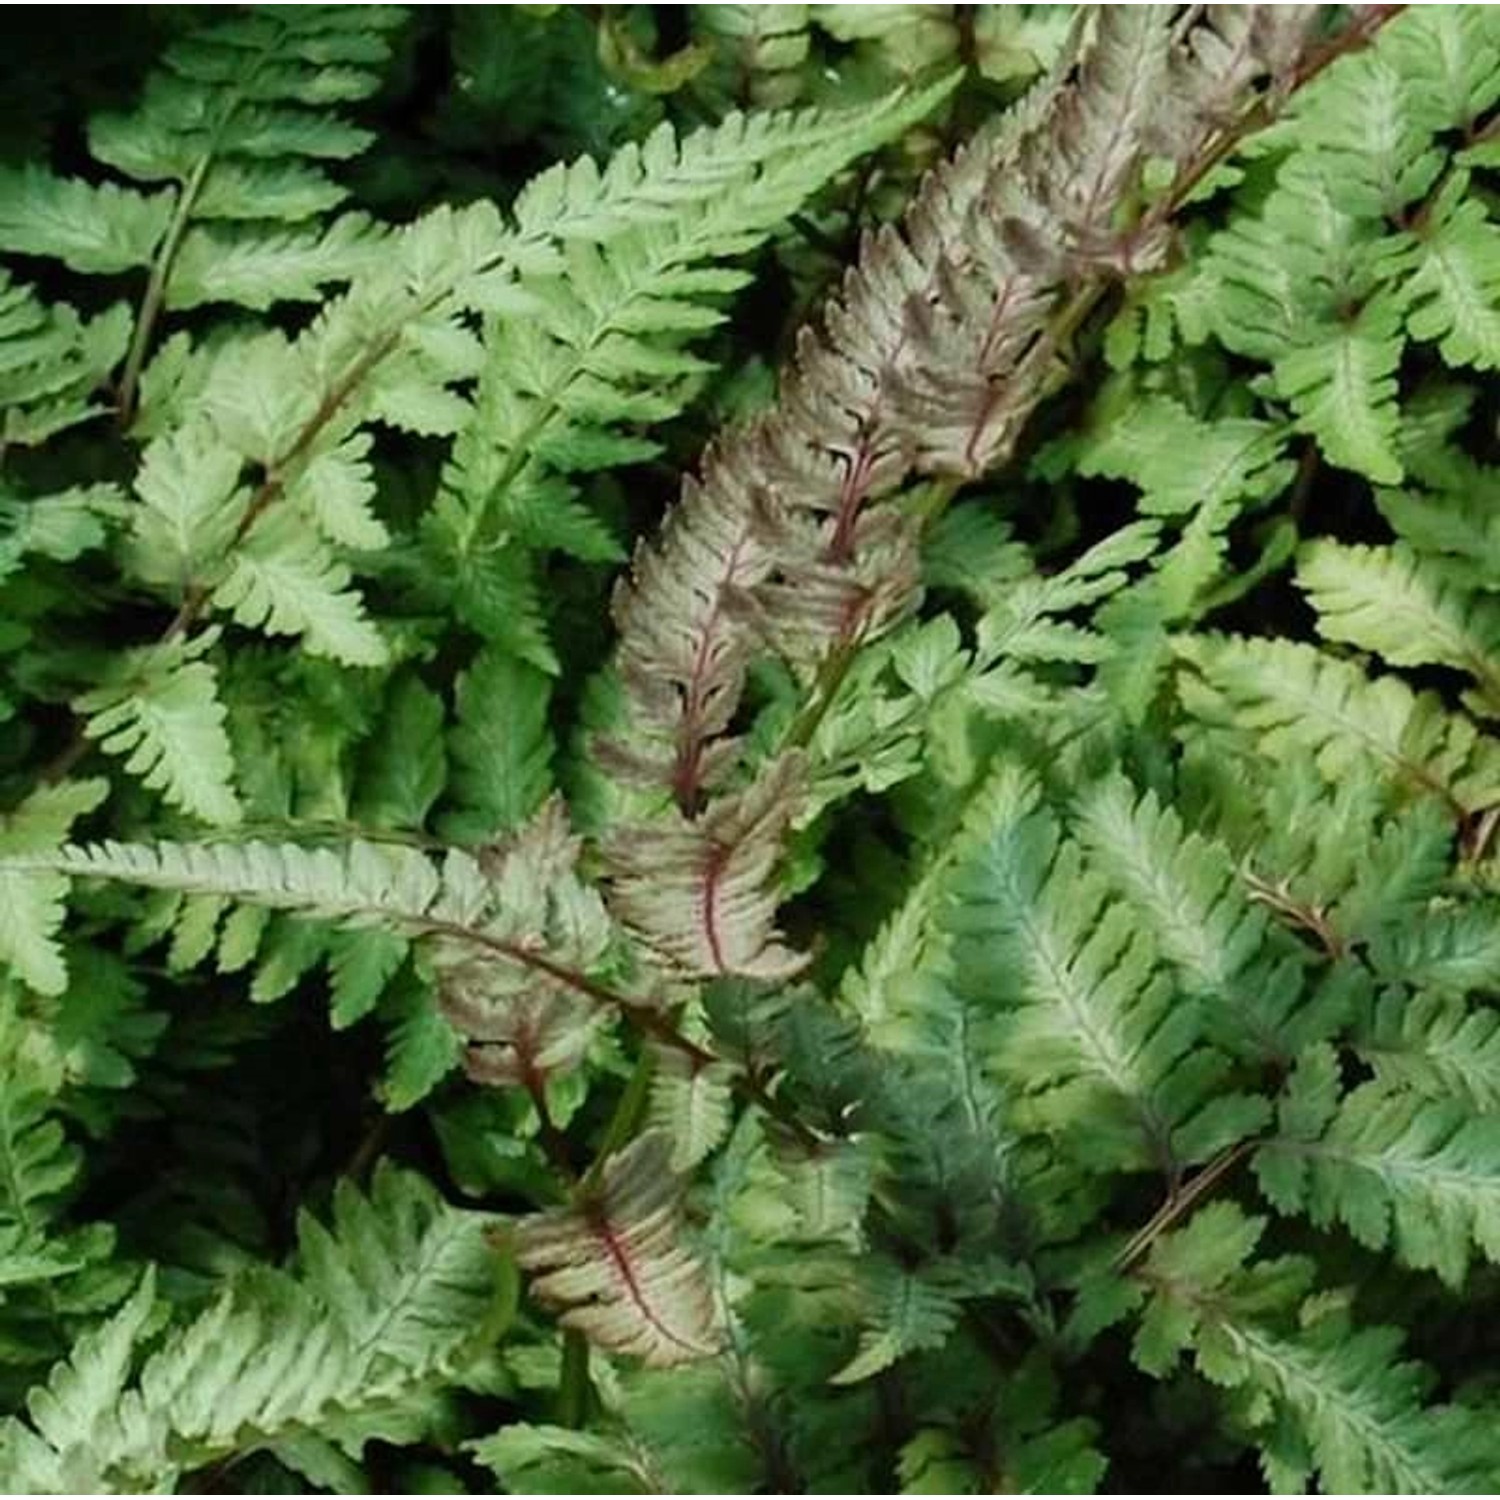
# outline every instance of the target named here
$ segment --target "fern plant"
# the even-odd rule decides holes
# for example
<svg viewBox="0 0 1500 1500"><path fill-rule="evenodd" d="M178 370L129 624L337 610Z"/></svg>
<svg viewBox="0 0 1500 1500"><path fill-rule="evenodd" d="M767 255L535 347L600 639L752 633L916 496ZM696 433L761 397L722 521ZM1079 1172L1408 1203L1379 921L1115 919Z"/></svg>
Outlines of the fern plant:
<svg viewBox="0 0 1500 1500"><path fill-rule="evenodd" d="M1500 1474L1495 1363L1483 1332L1500 1284L1499 630L1491 521L1499 31L1468 7L650 7L454 12L343 8L159 17L130 77L77 78L78 119L0 168L0 1402L0 1482L24 1494L220 1488L557 1492L1486 1491Z"/></svg>

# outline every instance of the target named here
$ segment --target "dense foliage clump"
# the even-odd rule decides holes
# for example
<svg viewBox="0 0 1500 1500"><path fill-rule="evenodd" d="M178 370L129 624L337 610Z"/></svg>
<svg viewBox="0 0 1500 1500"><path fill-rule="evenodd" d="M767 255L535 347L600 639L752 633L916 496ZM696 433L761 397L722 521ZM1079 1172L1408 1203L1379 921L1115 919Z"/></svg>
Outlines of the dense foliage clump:
<svg viewBox="0 0 1500 1500"><path fill-rule="evenodd" d="M1500 548L1495 369L1500 366L1500 21L1482 7L539 6L111 11L88 55L36 19L0 119L0 1489L602 1492L1487 1491L1500 1474Z"/></svg>

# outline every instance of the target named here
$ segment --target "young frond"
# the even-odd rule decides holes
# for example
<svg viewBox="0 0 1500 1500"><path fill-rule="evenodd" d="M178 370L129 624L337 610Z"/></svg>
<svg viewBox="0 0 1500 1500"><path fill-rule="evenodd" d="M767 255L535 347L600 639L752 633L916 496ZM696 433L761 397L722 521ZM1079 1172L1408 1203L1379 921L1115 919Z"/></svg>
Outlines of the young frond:
<svg viewBox="0 0 1500 1500"><path fill-rule="evenodd" d="M563 1326L575 1328L604 1350L639 1357L649 1366L665 1366L712 1357L722 1341L720 1313L705 1269L686 1240L680 1182L671 1169L672 1144L664 1134L650 1130L606 1161L597 1183L584 1185L576 1205L524 1218L516 1228L516 1255L521 1266L532 1274L531 1293L557 1310Z"/></svg>

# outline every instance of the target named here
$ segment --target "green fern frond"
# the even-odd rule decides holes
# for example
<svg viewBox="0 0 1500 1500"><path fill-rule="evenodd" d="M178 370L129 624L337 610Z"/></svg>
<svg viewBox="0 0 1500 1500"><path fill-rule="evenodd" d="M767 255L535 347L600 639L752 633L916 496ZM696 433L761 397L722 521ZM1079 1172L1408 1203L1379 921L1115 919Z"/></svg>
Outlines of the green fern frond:
<svg viewBox="0 0 1500 1500"><path fill-rule="evenodd" d="M85 322L71 307L45 305L26 287L0 268L0 445L30 448L108 409L97 397L128 344L130 319L127 307L121 302Z"/></svg>
<svg viewBox="0 0 1500 1500"><path fill-rule="evenodd" d="M248 306L266 306L271 300L318 298L324 282L347 279L369 249L366 220L349 220L329 231L261 229L255 221L301 222L325 214L346 196L319 163L356 156L372 138L330 113L330 106L363 98L377 89L389 46L388 34L403 18L391 8L320 7L291 16L268 8L196 29L169 48L134 113L96 116L89 128L89 144L98 160L137 182L173 185L155 192L53 177L35 168L0 181L0 247L59 260L88 274L151 266L153 282L140 323L146 335L159 307L191 307L204 300L234 300L248 291ZM205 275L208 265L222 263L227 274Z"/></svg>
<svg viewBox="0 0 1500 1500"><path fill-rule="evenodd" d="M52 870L75 877L111 880L190 895L219 897L361 926L389 921L403 928L419 929L464 909L462 891L472 894L482 887L477 868L466 856L454 855L445 874L453 878L454 894L446 895L443 875L425 855L404 845L357 841L340 851L249 841L217 843L64 845L56 849L4 856L6 870Z"/></svg>
<svg viewBox="0 0 1500 1500"><path fill-rule="evenodd" d="M23 498L0 489L0 584L19 570L27 557L69 562L105 543L108 523L117 519L124 507L123 497L114 485L105 483L74 486L54 493Z"/></svg>
<svg viewBox="0 0 1500 1500"><path fill-rule="evenodd" d="M1316 1224L1342 1223L1358 1241L1378 1251L1392 1245L1399 1260L1420 1269L1432 1269L1452 1287L1462 1283L1474 1249L1493 1261L1500 1260L1500 1122L1452 1100L1435 1101L1409 1091L1392 1091L1378 1083L1363 1085L1340 1098L1336 1058L1327 1047L1305 1052L1278 1108L1279 1134L1256 1152L1255 1170L1263 1191L1281 1212L1306 1214Z"/></svg>
<svg viewBox="0 0 1500 1500"><path fill-rule="evenodd" d="M1245 1265L1264 1228L1264 1220L1249 1218L1232 1202L1202 1208L1185 1228L1159 1240L1138 1277L1151 1296L1133 1348L1137 1363L1152 1374L1164 1374L1189 1347L1203 1376L1245 1399L1245 1412L1260 1442L1267 1476L1274 1490L1301 1489L1315 1472L1323 1489L1333 1493L1392 1492L1406 1494L1483 1491L1499 1457L1492 1428L1479 1413L1457 1406L1433 1407L1421 1404L1430 1379L1421 1366L1397 1360L1402 1336L1393 1328L1352 1329L1334 1305L1311 1298L1294 1319L1308 1283L1308 1263L1288 1259Z"/></svg>
<svg viewBox="0 0 1500 1500"><path fill-rule="evenodd" d="M1436 796L1457 810L1484 808L1500 798L1500 745L1479 734L1468 719L1448 713L1433 694L1419 694L1393 676L1368 677L1356 664L1329 656L1315 647L1289 641L1200 636L1180 639L1177 652L1197 670L1181 680L1180 691L1188 711L1205 722L1233 727L1249 735L1265 756L1311 753L1324 777L1333 780L1363 762L1370 762L1394 782L1420 794Z"/></svg>
<svg viewBox="0 0 1500 1500"><path fill-rule="evenodd" d="M548 679L533 666L493 647L486 647L457 679L455 720L448 733L453 765L451 796L457 805L441 822L447 836L477 842L518 827L539 808L551 790L553 743L548 724Z"/></svg>
<svg viewBox="0 0 1500 1500"><path fill-rule="evenodd" d="M386 663L389 653L377 627L370 621L360 597L349 589L350 573L308 532L291 509L277 509L234 549L228 571L213 592L213 604L231 615L237 623L275 635L298 635L308 651L353 666L376 666Z"/></svg>
<svg viewBox="0 0 1500 1500"><path fill-rule="evenodd" d="M111 274L149 264L171 221L174 203L170 192L147 194L115 184L94 185L79 179L59 178L34 165L0 172L0 249L18 254L59 260L75 271L93 274Z"/></svg>
<svg viewBox="0 0 1500 1500"><path fill-rule="evenodd" d="M187 643L178 641L125 653L114 668L113 679L77 697L73 706L86 717L83 731L109 754L125 757L125 769L188 814L210 824L225 825L238 822L242 809L234 787L234 757L224 725L225 711L219 699L215 668L203 655L215 645L217 632L210 631Z"/></svg>
<svg viewBox="0 0 1500 1500"><path fill-rule="evenodd" d="M429 1391L435 1379L460 1369L494 1338L509 1315L515 1289L489 1242L485 1216L453 1209L419 1178L382 1167L367 1198L345 1182L335 1194L331 1228L304 1214L294 1268L249 1272L193 1322L169 1329L133 1379L132 1370L146 1330L157 1318L153 1281L149 1275L116 1316L84 1340L29 1401L29 1423L9 1418L0 1447L0 1475L7 1487L32 1494L170 1487L185 1473L231 1455L265 1448L286 1453L301 1433L328 1439L354 1455L372 1438L410 1442L427 1428Z"/></svg>
<svg viewBox="0 0 1500 1500"><path fill-rule="evenodd" d="M56 936L63 920L68 878L56 870L25 871L7 868L0 871L0 961L13 969L23 981L42 994L60 994L67 981L62 951ZM63 842L75 820L94 810L108 794L107 782L95 779L60 783L40 789L18 807L0 818L0 861L46 851Z"/></svg>
<svg viewBox="0 0 1500 1500"><path fill-rule="evenodd" d="M1235 1052L1289 1059L1297 1054L1329 1019L1308 1003L1306 961L1293 940L1278 942L1262 907L1253 904L1227 849L1199 833L1186 831L1177 812L1150 793L1141 798L1123 777L1115 776L1086 791L1078 802L1077 835L1094 863L1148 924L1163 958L1177 970L1187 988L1210 1006L1206 1021L1215 1040Z"/></svg>
<svg viewBox="0 0 1500 1500"><path fill-rule="evenodd" d="M1330 462L1360 473L1380 484L1399 484L1404 471L1395 447L1398 425L1396 371L1402 354L1398 312L1390 301L1374 300L1367 304L1356 321L1321 333L1316 340L1282 355L1275 363L1275 385L1297 413L1301 426L1315 437Z"/></svg>
<svg viewBox="0 0 1500 1500"><path fill-rule="evenodd" d="M1412 105L1423 113L1429 126L1436 130L1469 130L1500 97L1500 29L1482 7L1423 7L1399 18L1382 38L1382 47L1404 79Z"/></svg>
<svg viewBox="0 0 1500 1500"><path fill-rule="evenodd" d="M1299 101L1298 136L1301 149L1310 153L1315 169L1338 210L1365 220L1394 219L1433 184L1443 167L1443 154L1434 137L1437 123L1430 94L1382 53L1368 53L1347 59L1330 71ZM1394 27L1389 44L1394 47L1402 28Z"/></svg>
<svg viewBox="0 0 1500 1500"><path fill-rule="evenodd" d="M1497 927L1497 907L1493 900L1480 900L1457 906L1435 903L1414 922L1408 922L1377 934L1370 950L1370 962L1383 978L1446 994L1463 994L1494 989L1500 980L1500 931Z"/></svg>
<svg viewBox="0 0 1500 1500"><path fill-rule="evenodd" d="M1405 1088L1427 1100L1439 1103L1458 1102L1476 1114L1500 1111L1500 1011L1484 1006L1470 1008L1454 995L1435 992L1413 994L1398 988L1381 995L1356 1022L1354 1045L1362 1060L1373 1069L1377 1084L1392 1094Z"/></svg>
<svg viewBox="0 0 1500 1500"><path fill-rule="evenodd" d="M710 1155L728 1134L732 1118L731 1071L726 1065L702 1061L679 1050L660 1048L656 1052L652 1076L649 1115L651 1126L672 1142L671 1167L676 1172L685 1175Z"/></svg>
<svg viewBox="0 0 1500 1500"><path fill-rule="evenodd" d="M7 986L0 996L0 1128L0 1229L16 1233L19 1245L32 1253L46 1253L46 1229L57 1203L73 1186L82 1161L78 1147L70 1142L55 1108L63 1080L59 1056L36 1047L27 1027L20 1021L14 990Z"/></svg>
<svg viewBox="0 0 1500 1500"><path fill-rule="evenodd" d="M1132 400L1121 417L1104 416L1099 430L1085 441L1077 460L1077 471L1085 476L1102 475L1130 480L1142 491L1139 507L1143 515L1185 516L1200 508L1213 509L1235 502L1266 498L1283 490L1294 472L1284 456L1287 435L1272 423L1248 418L1224 417L1207 421L1195 417L1177 401L1157 396Z"/></svg>
<svg viewBox="0 0 1500 1500"><path fill-rule="evenodd" d="M492 1085L529 1083L576 1067L608 1012L587 976L604 962L614 934L600 899L576 874L579 847L555 801L501 847L486 851L484 866L457 849L439 865L413 847L357 841L337 850L258 842L27 848L0 856L0 878L12 884L87 876L163 890L187 898L166 912L166 926L176 934L169 962L198 960L214 945L217 925L231 903L237 905L218 939L219 965L226 969L259 960L251 995L260 1002L279 998L326 957L333 963L334 1023L347 1026L378 1005L392 1026L388 1093L392 1108L408 1108L456 1064L466 1038L471 1076ZM387 986L407 955L407 939L423 939L423 955L436 982ZM49 928L25 910L17 942L45 942ZM361 930L357 949L321 923ZM256 918L252 907L276 909L302 921Z"/></svg>
<svg viewBox="0 0 1500 1500"><path fill-rule="evenodd" d="M1102 1116L1118 1122L1108 1133L1088 1128L1074 1148L1123 1165L1169 1164L1181 1153L1197 1158L1209 1137L1222 1146L1218 1133L1251 1129L1265 1109L1260 1101L1226 1094L1202 1118L1193 1118L1224 1071L1223 1059L1201 1045L1202 1021L1195 1008L1183 1006L1157 965L1156 951L1125 906L1110 901L1104 879L1088 866L1077 844L1064 842L1052 817L1037 812L998 827L959 875L952 922L958 988L991 1016L995 1062L1033 1097L1041 1124L1072 1136Z"/></svg>
<svg viewBox="0 0 1500 1500"><path fill-rule="evenodd" d="M497 1475L510 1493L561 1494L621 1493L644 1494L663 1493L659 1476L653 1472L647 1456L622 1437L562 1427L519 1422L508 1424L493 1436L470 1445L477 1461Z"/></svg>
<svg viewBox="0 0 1500 1500"><path fill-rule="evenodd" d="M1413 272L1399 289L1408 331L1415 339L1437 344L1444 361L1455 368L1495 369L1500 363L1500 228L1493 222L1481 198L1466 195L1469 187L1468 173L1458 171L1446 185L1419 233L1409 258Z"/></svg>
<svg viewBox="0 0 1500 1500"><path fill-rule="evenodd" d="M957 1324L961 1310L958 1300L937 1278L916 1276L895 1266L877 1265L870 1278L872 1284L867 1288L869 1324L862 1332L856 1354L831 1378L835 1384L854 1384L869 1379L914 1352L943 1346Z"/></svg>
<svg viewBox="0 0 1500 1500"><path fill-rule="evenodd" d="M1327 639L1344 642L1375 653L1394 666L1449 665L1477 679L1485 699L1494 701L1493 713L1500 713L1500 607L1448 581L1440 564L1423 560L1399 544L1389 548L1349 545L1325 540L1308 545L1299 557L1298 580L1318 614L1318 631Z"/></svg>

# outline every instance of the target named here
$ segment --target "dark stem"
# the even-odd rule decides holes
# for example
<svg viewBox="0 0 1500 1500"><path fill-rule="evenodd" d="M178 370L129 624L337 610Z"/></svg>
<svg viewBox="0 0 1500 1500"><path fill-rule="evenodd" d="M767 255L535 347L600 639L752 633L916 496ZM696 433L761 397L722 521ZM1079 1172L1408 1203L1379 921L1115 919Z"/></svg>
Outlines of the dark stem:
<svg viewBox="0 0 1500 1500"><path fill-rule="evenodd" d="M1220 1152L1196 1175L1184 1185L1170 1194L1158 1210L1125 1245L1111 1263L1111 1270L1118 1274L1126 1271L1147 1252L1155 1242L1218 1184L1259 1142L1252 1140L1241 1142Z"/></svg>

